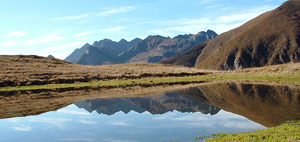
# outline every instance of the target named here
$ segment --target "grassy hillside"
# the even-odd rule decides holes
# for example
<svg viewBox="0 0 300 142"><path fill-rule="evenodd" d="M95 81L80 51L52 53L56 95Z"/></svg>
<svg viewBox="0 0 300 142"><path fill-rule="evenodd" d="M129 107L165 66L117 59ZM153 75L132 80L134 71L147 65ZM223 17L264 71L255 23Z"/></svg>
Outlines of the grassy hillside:
<svg viewBox="0 0 300 142"><path fill-rule="evenodd" d="M0 91L19 90L30 90L54 88L86 87L89 86L129 86L151 84L155 85L164 84L184 83L193 82L227 80L267 81L271 81L276 82L281 81L290 82L300 82L300 63L293 63L274 66L269 66L261 68L253 68L241 70L229 71L200 70L195 68L188 68L181 66L154 64L139 63L115 65L89 66L78 65L55 59L36 56L0 56L0 62L1 66L0 71Z"/></svg>
<svg viewBox="0 0 300 142"><path fill-rule="evenodd" d="M114 65L92 66L86 66L75 64L52 58L47 58L36 56L26 56L19 55L15 56L0 56L0 87L15 86L45 85L48 84L59 84L68 83L66 84L75 83L97 81L129 79L135 79L149 77L164 77L175 76L198 75L208 73L208 71L204 71L196 69L179 66L164 65L158 64L135 63L129 64Z"/></svg>
<svg viewBox="0 0 300 142"><path fill-rule="evenodd" d="M243 25L237 28L224 33L213 39L208 41L205 45L199 44L191 49L191 50L166 60L163 63L189 66L194 65L194 67L202 69L229 70L253 67L260 67L270 65L282 64L292 62L300 62L300 52L299 48L300 42L300 0L289 0L279 7L272 11L263 14L249 21ZM187 59L194 59L192 60L185 60Z"/></svg>

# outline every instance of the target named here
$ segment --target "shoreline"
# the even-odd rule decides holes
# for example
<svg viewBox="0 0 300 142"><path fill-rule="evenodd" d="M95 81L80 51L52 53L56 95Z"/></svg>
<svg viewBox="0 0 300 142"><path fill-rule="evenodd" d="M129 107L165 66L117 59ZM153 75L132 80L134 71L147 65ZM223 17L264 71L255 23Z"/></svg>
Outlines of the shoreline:
<svg viewBox="0 0 300 142"><path fill-rule="evenodd" d="M97 87L110 88L126 86L149 86L174 84L178 84L199 83L206 82L227 81L231 81L254 82L266 82L270 83L279 82L293 83L298 84L300 81L300 76L279 75L275 76L259 75L249 75L241 73L239 74L211 74L194 76L172 77L149 77L137 79L131 79L113 80L101 81L83 82L63 84L52 84L40 85L18 86L0 87L0 92L18 91L31 90L55 89L64 88L71 88L92 87Z"/></svg>

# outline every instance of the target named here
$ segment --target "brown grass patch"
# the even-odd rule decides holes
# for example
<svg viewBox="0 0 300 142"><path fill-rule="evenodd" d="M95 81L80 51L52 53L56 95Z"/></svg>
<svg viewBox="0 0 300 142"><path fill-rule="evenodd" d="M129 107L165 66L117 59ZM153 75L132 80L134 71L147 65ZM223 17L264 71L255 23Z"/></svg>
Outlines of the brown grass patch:
<svg viewBox="0 0 300 142"><path fill-rule="evenodd" d="M0 56L0 87L11 86L22 86L35 85L56 84L67 83L86 82L103 80L122 79L133 79L149 77L160 77L177 76L200 75L209 73L209 71L205 71L193 68L188 68L180 66L166 65L157 64L141 63L136 63L115 65L87 66L69 63L64 61L52 58L47 58L36 56L25 56L20 55L16 56Z"/></svg>

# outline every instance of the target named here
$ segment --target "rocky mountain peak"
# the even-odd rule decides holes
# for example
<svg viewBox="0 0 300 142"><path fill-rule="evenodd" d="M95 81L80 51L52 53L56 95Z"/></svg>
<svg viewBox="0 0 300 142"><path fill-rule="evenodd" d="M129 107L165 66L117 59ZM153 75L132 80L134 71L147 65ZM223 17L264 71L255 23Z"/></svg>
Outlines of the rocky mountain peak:
<svg viewBox="0 0 300 142"><path fill-rule="evenodd" d="M118 42L113 41L109 39L105 39L93 42L93 45L86 44L81 48L74 51L66 60L67 61L75 63L92 65L91 64L92 61L93 65L99 65L108 63L114 64L132 62L157 62L165 58L171 57L188 50L197 44L208 40L215 37L217 35L210 35L205 32L199 32L203 34L199 35L191 34L179 35L173 38L160 36L161 35L152 35L143 40L136 38L128 42L126 39L122 39ZM87 52L88 48L86 47L92 47L92 49ZM98 53L91 53L93 52L100 52ZM110 59L104 59L104 57L108 58ZM97 59L99 61L93 61ZM110 55L111 57L106 56ZM100 57L96 56L102 56Z"/></svg>
<svg viewBox="0 0 300 142"><path fill-rule="evenodd" d="M117 43L128 43L128 41L124 39L122 39Z"/></svg>

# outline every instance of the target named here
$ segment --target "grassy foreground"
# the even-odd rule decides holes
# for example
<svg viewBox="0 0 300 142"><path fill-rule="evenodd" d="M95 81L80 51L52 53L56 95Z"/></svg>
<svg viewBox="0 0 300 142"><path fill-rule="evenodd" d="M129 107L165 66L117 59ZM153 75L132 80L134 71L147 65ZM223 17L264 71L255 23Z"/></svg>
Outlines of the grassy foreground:
<svg viewBox="0 0 300 142"><path fill-rule="evenodd" d="M209 138L212 138L204 141L206 142L213 142L218 141L216 142L231 141L253 141L257 142L261 141L284 142L296 142L300 141L300 122L289 122L282 125L275 127L261 130L257 130L252 132L247 132L235 134L219 133L221 134L214 134ZM205 136L201 136L196 138L195 137L195 141L200 140L204 138L208 138Z"/></svg>
<svg viewBox="0 0 300 142"><path fill-rule="evenodd" d="M151 85L152 84L154 85L160 83L181 83L199 81L221 81L225 80L230 81L262 81L285 82L300 82L300 75L272 75L272 76L261 74L256 74L258 75L253 74L235 73L230 73L226 74L222 73L224 74L212 74L196 76L176 77L163 77L147 78L139 79L117 80L102 81L86 82L82 83L62 84L54 84L42 85L24 86L8 87L4 87L0 88L0 92L3 91L17 91L28 90L51 89L63 88L82 87L98 87L113 86L132 85L147 84Z"/></svg>

